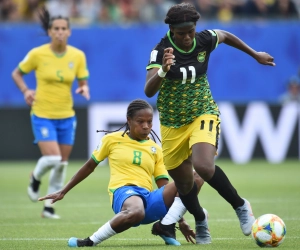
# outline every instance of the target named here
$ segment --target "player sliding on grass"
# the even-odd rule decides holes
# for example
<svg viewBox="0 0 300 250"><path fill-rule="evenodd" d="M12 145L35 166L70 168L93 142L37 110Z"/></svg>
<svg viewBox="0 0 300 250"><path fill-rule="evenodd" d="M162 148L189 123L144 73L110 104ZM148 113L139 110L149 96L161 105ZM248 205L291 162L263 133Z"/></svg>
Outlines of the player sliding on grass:
<svg viewBox="0 0 300 250"><path fill-rule="evenodd" d="M152 129L153 111L152 107L145 101L141 100L135 100L129 104L127 111L127 121L119 130L109 133L104 136L90 158L72 178L61 191L39 198L40 201L48 199L52 199L52 204L57 201L63 199L67 192L92 173L99 163L108 157L110 168L110 178L108 189L113 210L116 214L112 219L102 226L92 235L84 239L80 239L73 237L69 239L68 246L75 247L94 246L118 233L125 231L131 227L154 222L163 218L163 220L154 224L152 229L152 233L160 236L164 239L166 244L175 245L180 245L175 236L175 224L180 218L179 225L180 229L188 242L193 242L195 234L182 217L186 210L180 199L177 197L177 191L174 182L168 183L169 178L164 165L161 147L155 143L155 139L153 135L157 136ZM195 173L198 192L203 184L203 180ZM153 191L152 176L153 176L159 189ZM125 126L126 126L125 131L118 131ZM149 138L149 134L153 137L154 141Z"/></svg>

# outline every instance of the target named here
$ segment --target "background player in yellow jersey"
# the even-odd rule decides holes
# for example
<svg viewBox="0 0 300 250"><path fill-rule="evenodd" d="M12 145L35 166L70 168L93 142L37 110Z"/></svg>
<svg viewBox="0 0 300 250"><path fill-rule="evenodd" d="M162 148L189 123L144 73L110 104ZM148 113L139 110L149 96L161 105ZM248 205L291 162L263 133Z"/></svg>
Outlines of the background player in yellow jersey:
<svg viewBox="0 0 300 250"><path fill-rule="evenodd" d="M40 16L42 26L51 39L50 43L35 48L31 50L12 73L13 80L24 95L25 101L31 108L31 120L35 141L38 145L42 155L37 164L32 174L30 184L28 188L28 194L30 199L35 202L38 201L41 179L46 172L51 169L49 181L48 194L61 189L63 185L69 156L74 142L76 126L76 117L73 108L73 100L71 90L74 79L77 78L79 86L76 91L84 96L87 100L90 98L87 80L89 73L87 69L85 54L80 50L74 47L67 45L68 39L71 33L70 28L69 19L65 17L59 16L50 17L49 13L46 9L42 9ZM23 75L35 70L36 78L36 91L28 88L23 78ZM54 211L53 205L49 201L45 201L45 205L41 217L58 219L59 217Z"/></svg>
<svg viewBox="0 0 300 250"><path fill-rule="evenodd" d="M128 105L127 114L127 121L125 131L117 131L104 135L99 144L92 154L90 158L64 187L61 191L45 196L38 200L52 199L53 202L63 199L66 193L92 173L99 163L108 157L110 169L110 179L108 187L112 208L116 215L111 220L101 227L92 235L82 240L74 237L69 239L68 244L71 247L75 247L94 246L109 238L130 228L142 224L148 224L163 218L168 220L173 230L169 232L169 237L156 233L164 239L167 244L176 245L181 245L175 239L175 223L182 217L186 210L181 201L177 196L177 190L173 182L168 184L168 174L164 165L161 147L148 137L152 130L153 109L146 101L140 100L135 100ZM192 239L195 235L183 218L179 224L182 232L188 241L192 241ZM196 180L199 191L204 181L197 175ZM152 178L153 176L159 189L153 191Z"/></svg>
<svg viewBox="0 0 300 250"><path fill-rule="evenodd" d="M205 30L201 32L196 32L196 23L199 19L200 15L191 3L181 3L171 7L167 13L165 20L170 29L152 51L147 69L145 92L148 97L152 97L159 91L157 102L161 126L162 146L165 164L171 177L173 178L183 203L189 212L194 215L196 224L196 242L200 244L207 244L212 241L206 223L205 215L197 198L197 189L193 179L193 169L231 205L239 218L242 231L246 235L250 235L252 223L255 219L248 201L240 197L221 168L215 165L214 158L217 152L220 129L219 109L212 96L207 77L207 71L210 54L219 44L224 43L234 47L250 55L259 63L266 65L275 66L273 57L264 52L257 52L231 33L221 30Z"/></svg>

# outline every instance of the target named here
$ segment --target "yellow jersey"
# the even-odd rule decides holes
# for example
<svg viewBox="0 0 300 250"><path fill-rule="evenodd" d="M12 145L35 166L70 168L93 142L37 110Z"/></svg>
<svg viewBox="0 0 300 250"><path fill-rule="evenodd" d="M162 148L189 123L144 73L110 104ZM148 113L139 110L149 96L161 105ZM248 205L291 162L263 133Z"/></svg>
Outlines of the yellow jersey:
<svg viewBox="0 0 300 250"><path fill-rule="evenodd" d="M151 191L153 190L152 177L156 180L163 178L169 179L167 171L164 165L162 151L161 147L149 138L146 140L140 141L132 140L126 133L122 137L123 131L117 131L103 136L99 144L92 154L92 157L96 163L99 163L108 157L110 169L110 179L108 187L108 191L112 203L113 192L118 188L127 185L135 185Z"/></svg>
<svg viewBox="0 0 300 250"><path fill-rule="evenodd" d="M87 69L86 60L84 52L74 47L68 45L67 48L66 53L61 56L57 56L51 49L49 43L35 48L30 51L19 65L19 69L24 75L34 70L36 77L36 89L35 100L32 106L32 112L39 117L51 119L61 119L71 117L75 114L73 107L73 99L71 91L75 77L79 80L88 78L89 74Z"/></svg>

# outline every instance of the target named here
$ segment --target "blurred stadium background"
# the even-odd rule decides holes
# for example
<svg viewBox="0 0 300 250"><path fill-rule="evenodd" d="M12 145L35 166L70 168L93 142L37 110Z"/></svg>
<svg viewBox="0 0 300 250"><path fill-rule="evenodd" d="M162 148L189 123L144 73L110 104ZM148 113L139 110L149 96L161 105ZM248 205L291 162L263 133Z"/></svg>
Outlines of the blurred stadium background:
<svg viewBox="0 0 300 250"><path fill-rule="evenodd" d="M155 107L155 98L147 99L143 92L147 64L151 50L169 29L163 22L167 9L172 5L181 1L169 0L0 0L0 213L0 249L67 249L66 241L70 236L83 237L89 235L113 216L106 190L110 171L107 165L100 168L56 206L63 219L59 221L41 220L39 215L42 204L35 204L29 201L26 192L28 177L40 155L38 148L32 144L33 138L30 123L30 112L20 92L12 81L11 73L29 50L49 41L37 22L36 14L39 7L46 5L52 14L60 14L71 18L72 35L68 42L86 52L90 78L91 101L87 102L80 96L74 96L78 125L75 144L67 174L68 181L88 157L102 135L96 133L96 129L113 129L125 122L126 106L135 98L145 98ZM206 29L224 29L240 37L256 50L269 52L275 59L276 67L268 67L260 65L247 55L225 45L221 45L212 53L208 75L213 95L220 106L222 122L222 134L217 161L243 196L250 200L256 216L267 213L278 214L287 224L287 238L280 249L299 249L299 215L300 103L293 102L281 104L281 97L287 90L289 79L300 76L300 0L191 0L203 17L197 25L197 32ZM199 196L201 203L210 213L210 228L214 242L206 249L255 249L255 243L241 234L237 219L230 206L209 186L205 185ZM163 242L150 234L151 225L130 229L102 244L107 249L162 249ZM34 73L24 77L30 87L35 88ZM182 235L178 233L179 240L187 248L196 248L185 243ZM159 132L158 115L155 111L155 131ZM46 176L42 186L42 194L46 194ZM193 218L188 213L185 218L193 225Z"/></svg>
<svg viewBox="0 0 300 250"><path fill-rule="evenodd" d="M171 5L182 1L168 0L28 0L0 0L0 80L1 84L0 97L0 160L36 160L40 155L37 147L31 144L33 137L30 125L29 109L26 105L20 92L11 79L11 72L32 48L49 41L37 22L37 9L45 4L52 14L71 17L72 33L68 43L81 49L86 53L90 77L89 82L91 93L91 99L88 103L80 96L75 96L74 100L78 118L78 127L74 149L70 160L86 159L96 145L101 135L96 133L96 129L112 128L124 123L127 103L137 98L144 98L155 106L155 98L147 99L143 92L147 63L152 47L167 33L168 27L163 21L167 10ZM254 59L226 45L221 45L212 53L208 75L213 95L220 106L222 117L222 135L218 157L231 160L237 163L245 163L255 158L261 158L273 163L282 162L288 158L300 159L299 137L300 103L280 104L280 97L286 92L289 79L294 76L300 76L300 0L191 0L203 16L197 25L197 31L205 29L224 29L237 35L256 50L269 52L275 59L276 67L268 67L257 64ZM35 88L34 74L30 73L25 79L30 87ZM155 130L160 131L157 119Z"/></svg>

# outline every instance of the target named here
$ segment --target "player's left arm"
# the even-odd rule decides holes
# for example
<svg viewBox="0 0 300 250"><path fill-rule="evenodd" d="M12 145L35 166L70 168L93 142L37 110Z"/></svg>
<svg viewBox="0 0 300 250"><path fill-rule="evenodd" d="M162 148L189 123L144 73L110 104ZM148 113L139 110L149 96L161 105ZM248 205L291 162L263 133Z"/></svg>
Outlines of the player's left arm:
<svg viewBox="0 0 300 250"><path fill-rule="evenodd" d="M153 176L155 180L157 187L159 188L169 183L169 176L164 164L163 160L162 149L157 144L156 149L156 156L154 169Z"/></svg>
<svg viewBox="0 0 300 250"><path fill-rule="evenodd" d="M239 38L231 33L223 30L214 30L218 36L218 43L224 43L228 45L238 49L246 53L252 57L259 62L259 63L264 65L275 66L274 59L272 56L265 52L258 52L252 48Z"/></svg>
<svg viewBox="0 0 300 250"><path fill-rule="evenodd" d="M89 72L87 68L86 56L85 55L83 52L80 52L78 59L79 66L76 74L78 82L78 88L76 89L76 93L79 94L80 94L86 98L88 100L90 99L90 95L89 88L88 84Z"/></svg>
<svg viewBox="0 0 300 250"><path fill-rule="evenodd" d="M156 184L158 188L159 188L163 186L168 184L169 182L169 180L165 178L161 178L157 180L156 179Z"/></svg>
<svg viewBox="0 0 300 250"><path fill-rule="evenodd" d="M77 93L75 94L80 94L86 98L88 100L90 99L90 95L88 83L86 79L80 79L82 80L78 80L78 85L79 85L75 92Z"/></svg>
<svg viewBox="0 0 300 250"><path fill-rule="evenodd" d="M195 240L195 234L194 230L190 227L186 220L183 217L178 221L179 229L181 232L185 237L187 242L191 242L191 243L195 244L194 238Z"/></svg>

